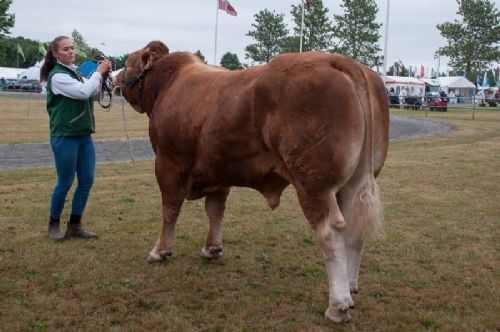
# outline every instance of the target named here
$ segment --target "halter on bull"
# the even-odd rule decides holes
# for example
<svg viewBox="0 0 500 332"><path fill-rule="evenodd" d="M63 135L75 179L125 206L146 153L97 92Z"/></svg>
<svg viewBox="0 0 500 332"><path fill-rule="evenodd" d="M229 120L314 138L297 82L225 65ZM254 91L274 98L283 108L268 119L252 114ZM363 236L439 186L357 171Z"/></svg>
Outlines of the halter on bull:
<svg viewBox="0 0 500 332"><path fill-rule="evenodd" d="M206 65L190 53L176 52L172 54L162 42L151 42L146 47L131 54L123 71L114 80L135 111L148 114L151 143L156 155L155 172L162 195L163 224L159 238L149 255L149 262L161 261L172 255L175 225L184 199L204 199L210 227L201 256L208 259L219 258L222 253L221 223L230 186L241 186L254 188L263 194L271 208L278 206L282 192L290 183L294 186L302 209L314 231L324 257L329 283L329 306L324 315L335 322L349 321L349 308L355 306L350 294L358 292L358 273L364 242L379 226L381 212L376 178L384 164L388 145L388 103L383 84L378 76L368 68L343 56L316 52L281 55L266 65L238 71L230 71Z"/></svg>

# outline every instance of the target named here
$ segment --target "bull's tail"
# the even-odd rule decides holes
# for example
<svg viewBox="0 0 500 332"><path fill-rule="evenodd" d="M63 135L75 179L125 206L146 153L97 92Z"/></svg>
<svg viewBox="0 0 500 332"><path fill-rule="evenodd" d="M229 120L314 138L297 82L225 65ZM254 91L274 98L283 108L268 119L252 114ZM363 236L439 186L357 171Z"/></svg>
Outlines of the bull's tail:
<svg viewBox="0 0 500 332"><path fill-rule="evenodd" d="M351 200L342 211L350 233L358 235L364 239L377 237L382 233L383 227L383 222L382 205L379 193L379 188L373 176L371 178L367 177L360 187L356 191Z"/></svg>
<svg viewBox="0 0 500 332"><path fill-rule="evenodd" d="M356 90L360 106L363 111L365 122L365 135L358 169L355 173L356 179L354 179L346 185L351 188L345 188L351 193L343 198L348 199L342 203L343 207L342 212L351 232L358 234L364 238L375 237L382 233L383 218L382 211L382 206L379 193L379 189L375 179L373 161L374 110L372 99L374 94L370 90L369 79L367 70L357 63L342 56L336 56L331 63L334 68L343 72L351 79Z"/></svg>

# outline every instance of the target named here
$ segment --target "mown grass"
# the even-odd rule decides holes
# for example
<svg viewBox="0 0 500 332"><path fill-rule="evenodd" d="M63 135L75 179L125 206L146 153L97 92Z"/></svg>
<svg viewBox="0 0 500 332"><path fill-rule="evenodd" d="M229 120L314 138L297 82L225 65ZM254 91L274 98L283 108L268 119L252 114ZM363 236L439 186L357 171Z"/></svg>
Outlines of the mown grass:
<svg viewBox="0 0 500 332"><path fill-rule="evenodd" d="M48 204L55 176L52 168L0 172L0 330L11 331L37 330L196 331L408 331L425 330L460 331L494 331L500 329L499 303L500 257L500 112L483 112L472 122L470 114L432 113L432 118L440 118L454 123L459 130L434 137L391 144L388 158L379 180L385 206L385 237L367 244L361 268L360 293L353 297L357 307L352 313L352 322L346 325L335 325L322 318L327 305L327 280L319 250L309 227L300 210L293 190L287 189L277 210L271 212L260 195L248 189L234 188L230 194L223 228L224 256L220 261L206 262L198 257L208 227L202 200L186 202L178 222L174 257L163 264L151 265L144 261L158 235L160 227L160 198L151 161L128 164L98 165L95 183L83 223L101 236L97 241L71 241L52 243L46 239ZM397 115L426 116L420 111L392 111Z"/></svg>
<svg viewBox="0 0 500 332"><path fill-rule="evenodd" d="M38 96L30 98L30 94L23 94L16 97L0 96L0 137L0 144L49 142L49 120L46 108L46 101ZM96 132L94 135L94 140L119 139L126 139L126 134L124 128L124 124L121 101L116 99L110 112L104 112L99 108L97 103L94 104L96 123ZM125 123L130 138L148 138L148 120L147 116L137 113L127 104L125 104Z"/></svg>

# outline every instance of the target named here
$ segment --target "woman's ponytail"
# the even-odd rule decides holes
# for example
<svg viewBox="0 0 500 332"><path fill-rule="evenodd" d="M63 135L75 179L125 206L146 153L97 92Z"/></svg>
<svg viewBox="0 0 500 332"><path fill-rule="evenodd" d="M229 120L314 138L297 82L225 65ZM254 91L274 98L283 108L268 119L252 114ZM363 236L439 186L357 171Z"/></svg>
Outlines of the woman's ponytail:
<svg viewBox="0 0 500 332"><path fill-rule="evenodd" d="M48 80L48 76L50 72L54 67L57 62L57 60L54 54L58 49L58 44L61 40L66 39L70 39L66 36L61 36L57 37L50 43L49 48L45 56L44 63L41 68L40 73L40 80L42 81L46 81Z"/></svg>

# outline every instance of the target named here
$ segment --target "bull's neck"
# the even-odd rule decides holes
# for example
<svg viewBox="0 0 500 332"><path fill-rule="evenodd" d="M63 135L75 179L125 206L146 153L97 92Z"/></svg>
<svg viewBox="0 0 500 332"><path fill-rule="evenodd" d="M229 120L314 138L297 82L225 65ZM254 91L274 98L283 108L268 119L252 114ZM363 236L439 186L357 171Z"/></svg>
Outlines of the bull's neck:
<svg viewBox="0 0 500 332"><path fill-rule="evenodd" d="M143 106L149 117L154 110L157 99L160 97L160 94L166 94L177 75L185 64L187 59L183 59L184 57L182 53L174 53L165 56L157 60L152 69L148 73L144 80L143 93Z"/></svg>

